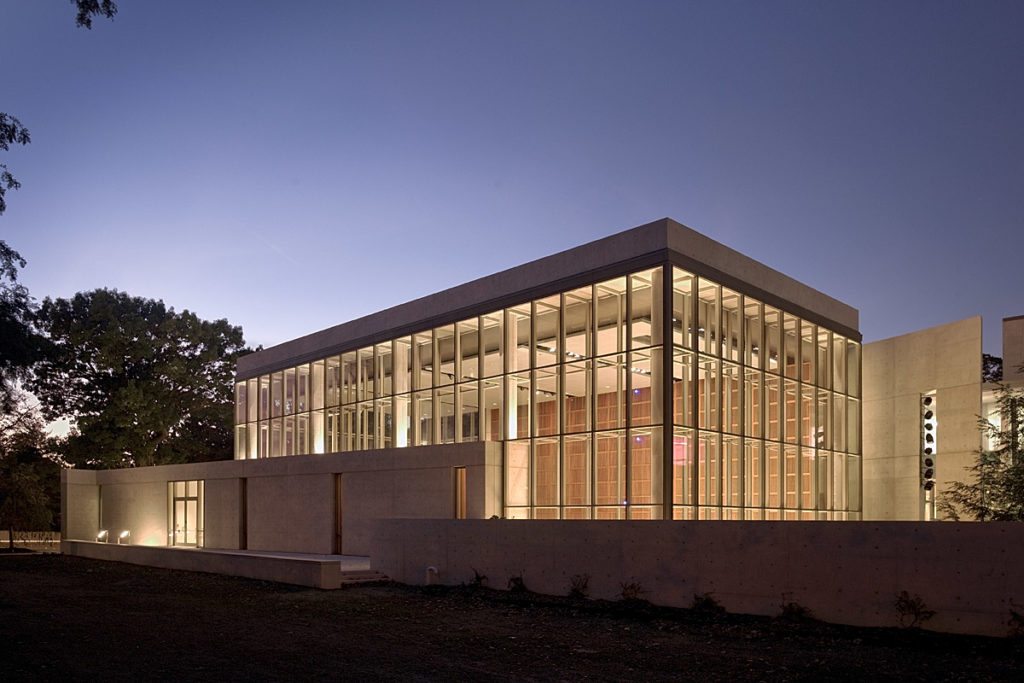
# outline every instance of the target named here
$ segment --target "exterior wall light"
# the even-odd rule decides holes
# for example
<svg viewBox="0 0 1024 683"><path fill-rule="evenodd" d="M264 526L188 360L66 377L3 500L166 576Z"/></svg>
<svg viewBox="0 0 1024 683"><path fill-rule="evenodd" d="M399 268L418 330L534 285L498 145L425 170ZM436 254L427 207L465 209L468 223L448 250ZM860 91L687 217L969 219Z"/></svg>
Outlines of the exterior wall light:
<svg viewBox="0 0 1024 683"><path fill-rule="evenodd" d="M98 532L96 538L96 542L107 542L109 534L108 535L108 530L104 529Z"/></svg>
<svg viewBox="0 0 1024 683"><path fill-rule="evenodd" d="M128 544L130 541L130 530L123 530L119 535L117 541L119 545L123 543Z"/></svg>

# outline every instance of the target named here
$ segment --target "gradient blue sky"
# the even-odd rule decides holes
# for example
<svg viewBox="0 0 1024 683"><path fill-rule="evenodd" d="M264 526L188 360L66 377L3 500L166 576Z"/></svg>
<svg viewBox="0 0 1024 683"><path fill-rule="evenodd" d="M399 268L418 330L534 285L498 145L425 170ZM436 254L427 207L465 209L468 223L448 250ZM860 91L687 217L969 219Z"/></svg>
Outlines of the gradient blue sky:
<svg viewBox="0 0 1024 683"><path fill-rule="evenodd" d="M270 345L668 215L859 309L866 342L980 313L985 316L985 350L999 352L1000 319L1024 311L1024 2L485 2L237 2L120 0L117 18L77 30L72 6L63 0L2 0L0 110L16 115L31 131L33 143L3 156L24 187L8 194L9 209L0 219L0 236L30 261L22 277L37 299L108 286L242 325L249 343Z"/></svg>

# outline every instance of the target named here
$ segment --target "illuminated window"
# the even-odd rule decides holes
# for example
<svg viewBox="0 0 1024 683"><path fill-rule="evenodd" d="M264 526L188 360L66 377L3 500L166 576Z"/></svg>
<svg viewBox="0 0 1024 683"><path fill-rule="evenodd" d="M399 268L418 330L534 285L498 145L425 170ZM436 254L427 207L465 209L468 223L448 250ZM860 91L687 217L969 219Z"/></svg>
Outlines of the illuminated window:
<svg viewBox="0 0 1024 683"><path fill-rule="evenodd" d="M656 519L668 514L677 519L813 519L856 518L860 504L861 344L773 303L672 265L623 274L431 327L235 383L235 459L243 459L480 441L505 441L505 515L514 518L589 519Z"/></svg>

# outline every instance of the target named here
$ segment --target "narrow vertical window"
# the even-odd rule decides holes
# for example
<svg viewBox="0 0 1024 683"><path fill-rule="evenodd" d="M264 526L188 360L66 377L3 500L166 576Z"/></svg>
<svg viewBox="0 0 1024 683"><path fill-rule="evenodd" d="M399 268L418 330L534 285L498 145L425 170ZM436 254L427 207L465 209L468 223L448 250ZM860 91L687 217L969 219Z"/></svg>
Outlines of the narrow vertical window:
<svg viewBox="0 0 1024 683"><path fill-rule="evenodd" d="M456 519L467 519L467 480L465 467L455 467L453 470L453 509L453 517Z"/></svg>

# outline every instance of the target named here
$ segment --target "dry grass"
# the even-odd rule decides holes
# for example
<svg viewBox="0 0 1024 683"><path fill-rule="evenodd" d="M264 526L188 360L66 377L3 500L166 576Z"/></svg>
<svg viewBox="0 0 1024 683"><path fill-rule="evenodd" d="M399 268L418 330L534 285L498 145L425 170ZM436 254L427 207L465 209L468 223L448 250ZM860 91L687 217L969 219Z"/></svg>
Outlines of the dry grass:
<svg viewBox="0 0 1024 683"><path fill-rule="evenodd" d="M72 678L97 680L155 678L243 680L349 679L454 680L873 680L1024 680L1024 665L1018 641L948 636L923 632L853 628L681 610L494 591L479 587L418 589L392 585L328 592L236 578L162 570L60 556L0 557L0 646L5 680Z"/></svg>

